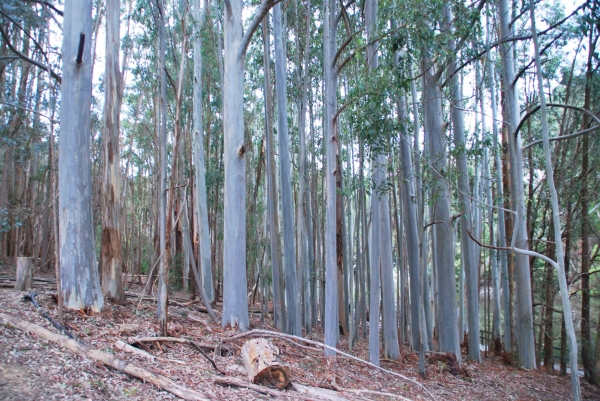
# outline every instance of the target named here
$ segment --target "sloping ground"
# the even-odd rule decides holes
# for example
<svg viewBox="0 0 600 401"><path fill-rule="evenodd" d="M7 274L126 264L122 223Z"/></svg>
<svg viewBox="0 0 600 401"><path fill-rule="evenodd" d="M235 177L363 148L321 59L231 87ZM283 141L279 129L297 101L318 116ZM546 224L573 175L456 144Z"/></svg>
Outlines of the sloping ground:
<svg viewBox="0 0 600 401"><path fill-rule="evenodd" d="M0 400L176 400L174 395L159 390L154 386L107 367L86 357L75 355L47 341L13 328L0 327ZM138 366L167 377L179 384L217 399L230 400L265 399L269 397L247 389L224 387L214 383L215 378L221 376L198 350L187 344L165 343L147 343L147 351L160 358L153 362L143 357L115 350L115 341L120 340L131 343L133 337L158 336L158 326L154 317L155 305L151 300L130 299L126 306L109 305L101 315L89 316L76 312L65 313L67 326L74 335L93 348L111 353ZM526 371L506 366L496 357L485 358L482 364L465 364L466 373L456 376L452 375L443 356L434 354L427 361L427 380L421 380L417 373L417 355L405 354L397 361L382 360L382 367L420 382L439 400L570 400L570 378L547 374L541 371ZM320 350L312 350L281 339L272 339L281 352L281 359L290 366L292 382L318 388L338 390L337 395L347 399L389 400L405 398L415 400L431 399L422 389L397 377L344 357L338 357L335 363L329 363ZM211 322L207 315L201 312L197 303L185 305L180 302L170 306L169 335L217 345L235 333ZM59 331L43 317L32 303L23 300L24 293L0 287L0 312L32 322L54 332ZM246 339L238 339L209 354L219 368L232 377L248 380L239 351ZM42 308L55 318L57 313L51 290L41 290L37 298ZM600 389L582 383L583 399L600 400ZM350 353L364 360L367 356L367 340L361 340ZM302 395L294 390L281 393L281 399L319 399L319 396ZM140 325L134 333L125 333L119 325L129 323ZM254 328L273 329L254 317L250 322ZM15 271L0 270L0 282L5 281ZM317 329L309 338L318 341L323 337ZM50 288L51 282L35 282L38 286ZM52 282L51 275L38 277ZM339 347L348 353L347 343ZM361 393L344 389L369 390Z"/></svg>

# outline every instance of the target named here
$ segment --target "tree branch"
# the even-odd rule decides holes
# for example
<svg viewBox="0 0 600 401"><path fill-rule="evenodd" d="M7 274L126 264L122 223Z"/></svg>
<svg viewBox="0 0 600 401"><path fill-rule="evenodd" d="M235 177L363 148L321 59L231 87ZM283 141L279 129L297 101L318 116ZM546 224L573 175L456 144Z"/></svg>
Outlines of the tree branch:
<svg viewBox="0 0 600 401"><path fill-rule="evenodd" d="M61 16L65 16L64 15L63 11L60 10L55 7L54 5L47 1L41 0L22 0L25 1L39 4L44 5L50 8L54 11Z"/></svg>
<svg viewBox="0 0 600 401"><path fill-rule="evenodd" d="M8 36L0 24L0 34L4 40L11 51L17 56L21 59L34 65L41 69L46 70L44 71L49 71L51 76L61 84L62 79L61 76L52 71L51 68L38 61L32 59L20 52L11 44Z"/></svg>
<svg viewBox="0 0 600 401"><path fill-rule="evenodd" d="M246 52L249 45L251 39L254 33L257 29L260 24L271 8L283 0L263 0L260 5L253 18L246 32L245 32L240 45L238 56L240 58L244 56Z"/></svg>
<svg viewBox="0 0 600 401"><path fill-rule="evenodd" d="M563 108L576 110L589 115L599 126L600 124L600 119L592 112L583 108L575 106L565 104L555 103L547 103L547 106ZM527 119L540 109L540 105L537 106L530 110L521 120L514 133L515 137L517 136L521 128ZM527 146L532 146L531 144ZM553 140L554 138L550 139Z"/></svg>

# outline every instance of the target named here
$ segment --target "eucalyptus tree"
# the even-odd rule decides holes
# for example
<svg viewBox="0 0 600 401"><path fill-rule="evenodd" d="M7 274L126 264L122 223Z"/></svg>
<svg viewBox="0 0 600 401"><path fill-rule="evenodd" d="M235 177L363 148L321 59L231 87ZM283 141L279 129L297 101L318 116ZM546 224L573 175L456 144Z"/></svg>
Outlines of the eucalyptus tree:
<svg viewBox="0 0 600 401"><path fill-rule="evenodd" d="M503 69L503 84L505 95L505 102L504 106L507 117L507 125L509 142L511 186L510 191L512 207L517 214L516 222L513 234L516 247L523 250L529 250L526 222L523 178L523 158L521 144L521 137L516 130L520 120L520 113L518 103L518 83L515 79L513 48L509 41L513 36L510 25L511 13L507 0L498 0L497 6L500 38L504 41L500 46L500 52ZM520 365L529 369L535 368L536 364L531 289L529 257L522 253L517 253L514 257L515 266L516 298L517 313L516 320L518 359Z"/></svg>
<svg viewBox="0 0 600 401"><path fill-rule="evenodd" d="M460 82L460 74L455 74L450 81L452 123L454 143L456 151L456 161L458 169L458 185L460 200L460 208L462 213L460 223L461 234L460 238L461 252L463 260L466 279L467 296L468 338L468 350L469 358L477 362L481 361L480 350L479 328L480 324L479 313L479 275L478 266L474 243L469 238L467 234L473 230L472 224L473 220L470 195L469 172L467 163L466 144L464 132L463 99L462 86ZM450 26L453 16L449 6L445 4L444 11L446 21L449 26L446 28L448 32L452 32ZM455 71L456 59L452 58L448 67L450 71ZM451 42L448 47L457 53L457 43Z"/></svg>
<svg viewBox="0 0 600 401"><path fill-rule="evenodd" d="M244 81L244 68L246 51L253 34L266 14L276 1L272 0L263 0L244 34L242 28L242 0L225 0L224 32L225 44L223 103L225 180L224 185L224 227L223 256L223 304L222 325L236 327L244 332L248 327L248 308L246 296L247 285L246 264L246 179L245 167L246 159L245 155L247 146L244 142L243 89Z"/></svg>
<svg viewBox="0 0 600 401"><path fill-rule="evenodd" d="M158 23L159 33L159 72L160 82L159 109L157 124L159 124L159 158L160 162L159 193L159 201L158 205L159 209L158 223L159 235L159 255L157 316L160 324L161 332L163 336L167 335L168 306L167 295L167 283L169 262L166 257L167 251L167 242L166 238L167 232L167 217L166 213L167 203L167 193L166 181L167 169L166 138L167 124L166 117L167 113L166 68L166 55L165 32L166 27L165 12L165 5L164 0L161 0L158 9L155 13L155 23Z"/></svg>
<svg viewBox="0 0 600 401"><path fill-rule="evenodd" d="M195 187L197 226L199 230L199 264L201 271L202 283L208 302L214 302L214 291L212 271L210 243L210 235L208 221L205 159L203 119L202 80L202 40L200 32L205 20L207 5L207 0L194 0L194 16L197 32L194 44L194 80L193 84L194 96L193 108L194 106L193 136L195 179Z"/></svg>
<svg viewBox="0 0 600 401"><path fill-rule="evenodd" d="M81 309L88 308L98 313L102 308L104 300L101 290L97 267L92 216L92 202L90 146L92 87L91 33L92 21L92 0L66 0L64 8L62 62L60 155L59 160L59 224L61 297L66 309Z"/></svg>
<svg viewBox="0 0 600 401"><path fill-rule="evenodd" d="M425 124L428 135L429 155L432 168L432 191L433 211L432 218L434 242L433 252L435 260L437 289L439 302L435 302L438 315L439 324L438 328L440 351L454 353L460 362L460 353L457 319L456 292L456 283L454 261L454 236L450 203L450 193L448 179L448 159L446 145L446 133L447 127L443 122L442 117L441 89L438 81L439 75L430 59L430 55L425 55L423 61L424 97Z"/></svg>
<svg viewBox="0 0 600 401"><path fill-rule="evenodd" d="M121 76L119 69L120 27L120 0L107 0L106 7L106 60L104 81L105 87L105 96L103 142L104 174L102 184L103 212L101 250L102 289L105 297L120 305L126 301L122 282L122 247L120 221L121 215L121 181L119 136L120 136Z"/></svg>
<svg viewBox="0 0 600 401"><path fill-rule="evenodd" d="M262 26L263 40L263 59L264 71L265 125L266 147L266 170L267 214L270 248L271 265L273 288L273 316L274 326L281 330L287 326L284 312L283 293L284 289L283 282L283 276L281 270L281 248L279 230L278 201L276 186L273 135L273 118L272 114L273 110L272 90L270 66L270 44L268 30L268 16L264 17Z"/></svg>
<svg viewBox="0 0 600 401"><path fill-rule="evenodd" d="M489 60L487 64L488 70L488 75L492 114L492 144L494 151L495 166L496 196L496 200L495 205L498 209L497 222L497 232L498 246L502 248L506 247L506 230L503 206L504 198L502 180L502 166L498 141L498 120L496 90L496 81L495 64L490 53L488 56ZM510 301L510 294L507 255L506 251L499 251L499 260L502 285L502 309L504 317L503 327L504 333L504 347L509 353L512 349L511 334ZM489 19L487 25L488 44L489 42Z"/></svg>
<svg viewBox="0 0 600 401"><path fill-rule="evenodd" d="M337 169L336 155L338 146L337 120L335 114L337 106L336 91L337 73L334 63L334 59L336 51L336 30L337 26L336 13L336 0L324 0L323 43L324 89L324 113L325 119L324 130L326 157L325 169L326 191L326 220L324 234L325 272L325 290L324 343L330 347L336 347L338 335L338 284L336 255L334 251L336 247L336 174L340 173ZM331 356L336 355L332 349L326 348L324 352L325 356Z"/></svg>
<svg viewBox="0 0 600 401"><path fill-rule="evenodd" d="M369 345L369 358L372 363L379 365L379 315L380 287L383 294L383 306L384 354L386 358L395 359L399 357L399 349L394 296L393 291L393 273L391 259L391 240L389 203L387 193L384 188L386 159L378 143L374 145L372 165L372 176L374 187L371 197L371 214L372 218L371 233L372 245L370 249L371 267L370 312ZM368 0L365 4L365 22L368 43L367 50L368 73L372 77L378 74L379 62L377 31L378 0Z"/></svg>
<svg viewBox="0 0 600 401"><path fill-rule="evenodd" d="M421 354L424 352L422 330L423 323L421 311L422 307L421 301L420 256L420 251L418 223L418 209L417 196L415 188L415 173L413 169L413 159L411 155L411 146L408 134L408 114L405 96L403 92L398 98L397 103L400 132L399 143L400 147L401 175L403 185L401 198L403 203L403 220L406 233L407 251L410 279L410 304L411 328L411 342L413 349ZM398 65L399 52L395 56L395 64Z"/></svg>
<svg viewBox="0 0 600 401"><path fill-rule="evenodd" d="M536 71L538 87L538 95L540 103L540 107L543 143L547 181L549 187L552 212L553 228L557 261L553 264L557 271L558 278L560 289L565 324L569 338L570 357L572 392L573 399L577 401L581 399L581 393L578 370L577 349L577 342L571 312L567 280L565 276L564 257L564 253L562 239L558 198L554 180L554 176L549 142L547 110L543 83L542 68L539 45L536 27L535 14L535 4L533 0L529 4L530 10L531 33L533 41Z"/></svg>
<svg viewBox="0 0 600 401"><path fill-rule="evenodd" d="M281 194L284 245L283 249L286 296L287 320L286 332L295 335L301 334L300 311L297 306L296 271L296 253L294 241L294 224L292 198L291 169L287 112L286 67L287 62L284 51L283 42L281 4L277 3L273 8L273 21L275 56L276 88L278 116L277 122L278 126L278 142L279 146Z"/></svg>
<svg viewBox="0 0 600 401"><path fill-rule="evenodd" d="M306 6L305 29L305 41L303 57L302 61L300 57L300 29L296 28L296 46L298 69L298 86L302 88L301 96L297 96L299 100L298 113L298 141L299 163L298 171L299 177L299 199L297 207L297 220L298 230L297 235L299 272L301 276L302 308L303 323L307 334L311 332L312 327L311 310L312 301L316 294L311 292L311 283L314 279L311 274L311 266L314 266L313 233L312 227L311 198L310 188L307 181L308 171L306 137L306 120L309 85L309 61L312 17L311 1L308 0ZM303 67L299 69L302 62ZM297 15L297 25L299 19Z"/></svg>

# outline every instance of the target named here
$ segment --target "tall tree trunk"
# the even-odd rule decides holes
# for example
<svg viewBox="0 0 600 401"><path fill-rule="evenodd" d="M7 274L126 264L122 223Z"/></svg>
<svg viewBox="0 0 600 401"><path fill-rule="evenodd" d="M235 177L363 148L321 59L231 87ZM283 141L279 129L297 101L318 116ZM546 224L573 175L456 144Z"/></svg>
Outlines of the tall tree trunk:
<svg viewBox="0 0 600 401"><path fill-rule="evenodd" d="M439 323L438 327L440 351L454 353L460 364L461 358L459 344L456 301L456 283L454 263L454 237L451 212L450 211L450 191L446 178L448 167L446 144L446 129L442 121L441 91L438 82L438 76L430 61L424 60L424 66L426 125L429 138L429 151L433 166L435 170L432 187L434 234L435 238L434 255L435 260L437 289L439 302L435 303Z"/></svg>
<svg viewBox="0 0 600 401"><path fill-rule="evenodd" d="M420 271L421 269L419 257L420 246L417 219L418 207L415 201L416 197L415 188L415 176L412 168L413 164L411 156L408 132L404 124L407 119L406 101L403 93L398 100L398 121L401 127L400 138L400 153L402 180L403 186L402 190L403 212L404 227L406 232L407 252L410 280L410 290L411 338L411 343L414 350L420 353L424 352L422 332L421 331L421 304Z"/></svg>
<svg viewBox="0 0 600 401"><path fill-rule="evenodd" d="M243 99L243 86L245 54L241 53L242 31L242 0L225 0L224 32L225 41L224 86L223 96L224 116L224 161L225 167L224 200L223 275L223 307L222 322L223 326L229 325L242 331L248 328L248 309L246 297L247 284L246 275L246 206L245 202L246 186L245 158L246 146L244 142Z"/></svg>
<svg viewBox="0 0 600 401"><path fill-rule="evenodd" d="M281 4L277 3L273 8L275 60L277 104L278 110L278 142L279 146L281 193L284 248L284 265L286 294L287 320L286 333L296 335L301 334L300 314L297 305L296 266L296 257L294 239L294 225L291 180L291 169L287 112L286 67L287 61L284 53L281 8Z"/></svg>
<svg viewBox="0 0 600 401"><path fill-rule="evenodd" d="M518 225L515 224L513 236L516 236L516 247L525 250L529 249L525 215L525 207L523 183L523 159L520 134L515 137L515 131L521 118L518 105L518 88L515 81L513 49L509 42L501 44L501 55L503 66L503 72L506 108L508 119L508 139L510 158L511 194L512 205L518 216ZM535 344L533 330L533 318L531 294L531 284L529 262L529 256L519 253L514 256L515 270L517 315L517 337L519 364L528 369L536 368L535 355ZM498 0L498 11L500 30L500 35L504 40L513 36L509 26L511 18L508 0Z"/></svg>
<svg viewBox="0 0 600 401"><path fill-rule="evenodd" d="M161 332L163 336L167 336L168 302L167 298L168 272L170 260L168 258L166 220L172 218L166 214L167 203L166 182L167 166L166 145L166 68L165 21L165 7L164 0L161 0L158 20L159 28L159 48L160 94L159 110L160 120L159 137L160 161L161 165L160 169L159 204L159 222L160 252L159 256L157 316L160 324Z"/></svg>
<svg viewBox="0 0 600 401"><path fill-rule="evenodd" d="M206 0L194 0L194 17L197 24L197 34L194 44L194 80L193 84L194 98L193 106L194 110L194 133L193 140L194 156L197 224L199 236L199 262L203 287L209 302L213 302L215 298L212 271L209 227L207 205L207 193L205 175L205 160L203 119L202 78L202 49L201 28L204 23L207 6Z"/></svg>
<svg viewBox="0 0 600 401"><path fill-rule="evenodd" d="M506 235L504 213L504 199L502 173L502 167L498 142L498 134L497 125L498 117L497 112L496 89L496 76L494 62L487 62L488 69L492 114L492 145L494 149L495 166L496 192L496 201L493 203L498 207L497 230L498 246L503 248L506 247ZM510 305L509 282L507 256L506 251L498 251L499 268L502 281L502 311L504 316L503 327L504 334L503 338L506 351L511 352L510 313ZM487 32L489 41L489 27ZM489 26L489 18L487 21Z"/></svg>
<svg viewBox="0 0 600 401"><path fill-rule="evenodd" d="M92 86L91 53L92 0L81 1L67 0L64 7L63 43L62 50L63 55L61 97L61 140L59 164L60 265L61 295L65 307L69 309L80 309L89 308L97 313L102 309L104 301L98 275L92 216L92 206L90 145ZM78 58L78 47L83 50Z"/></svg>
<svg viewBox="0 0 600 401"><path fill-rule="evenodd" d="M477 219L472 214L470 194L469 173L467 164L466 147L464 132L464 123L462 102L463 98L462 89L460 81L460 74L456 74L452 79L450 84L452 111L453 135L455 147L457 151L456 160L458 171L458 185L461 209L462 214L460 224L461 234L460 238L461 252L463 256L466 284L467 306L467 316L469 329L468 340L468 357L475 362L480 362L480 347L479 328L480 324L479 315L479 273L475 245L469 238L468 233L473 231L472 221ZM450 64L450 71L454 71L456 62L453 60ZM451 12L448 19L452 18Z"/></svg>
<svg viewBox="0 0 600 401"><path fill-rule="evenodd" d="M122 246L120 226L121 204L121 183L119 135L120 131L121 77L119 69L120 31L120 0L107 0L106 7L106 65L104 81L105 87L104 127L103 137L104 173L102 185L103 201L103 211L101 253L102 289L105 297L120 305L126 301L122 282Z"/></svg>
<svg viewBox="0 0 600 401"><path fill-rule="evenodd" d="M326 0L324 4L324 41L323 45L324 57L324 69L325 127L326 164L325 168L326 188L326 218L324 242L325 262L325 305L324 330L325 344L331 347L335 347L337 342L339 326L338 311L338 285L336 253L336 175L341 173L337 170L336 154L338 147L337 119L335 118L336 108L336 90L337 72L332 64L336 46L336 0ZM325 356L333 356L334 352L329 349L325 349Z"/></svg>
<svg viewBox="0 0 600 401"><path fill-rule="evenodd" d="M538 41L535 20L535 6L533 0L530 3L531 29L534 47L540 106L544 150L547 180L549 188L552 208L553 223L557 261L556 265L562 303L565 319L565 325L569 336L571 375L572 391L573 399L577 401L581 399L581 393L579 380L577 354L577 342L573 325L569 298L568 285L564 273L564 254L561 233L560 216L557 192L555 187L552 160L550 150L545 95L543 88L543 81Z"/></svg>
<svg viewBox="0 0 600 401"><path fill-rule="evenodd" d="M273 146L272 89L270 67L268 24L268 17L264 17L262 30L263 36L265 87L264 91L265 95L265 128L266 142L267 206L269 225L270 252L272 272L274 316L273 315L274 324L279 330L283 330L286 326L286 316L284 312L283 294L284 290L283 283L283 275L281 269L281 248L279 232L278 205L278 198L276 188L274 153Z"/></svg>
<svg viewBox="0 0 600 401"><path fill-rule="evenodd" d="M582 155L581 170L581 187L579 199L581 208L581 289L582 293L581 316L581 351L585 377L590 384L598 384L599 380L595 365L594 351L591 336L590 303L590 285L589 281L590 259L589 229L590 225L589 216L589 188L588 180L590 171L589 164L589 135L583 135L581 150ZM591 110L591 94L594 75L593 62L597 39L593 39L596 31L593 26L588 28L588 54L586 70L586 80L583 109ZM590 118L588 114L584 112L581 127L582 131L589 128ZM592 2L590 15L594 15L599 2Z"/></svg>

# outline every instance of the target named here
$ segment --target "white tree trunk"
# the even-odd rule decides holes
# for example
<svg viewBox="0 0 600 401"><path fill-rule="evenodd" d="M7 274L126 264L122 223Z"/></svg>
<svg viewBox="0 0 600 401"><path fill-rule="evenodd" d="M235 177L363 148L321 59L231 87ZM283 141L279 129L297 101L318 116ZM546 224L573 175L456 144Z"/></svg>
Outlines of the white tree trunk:
<svg viewBox="0 0 600 401"><path fill-rule="evenodd" d="M92 14L92 0L66 0L64 8L63 42L62 51L61 120L61 135L59 165L59 227L61 298L66 309L80 309L89 308L97 313L102 309L104 301L100 286L95 249L94 230L92 218L92 190L90 152L92 81L91 40ZM83 49L81 60L77 60L79 43L82 41Z"/></svg>
<svg viewBox="0 0 600 401"><path fill-rule="evenodd" d="M541 61L535 21L535 5L534 1L530 1L530 9L531 29L534 47L536 69L538 86L538 93L540 104L543 144L547 179L551 200L557 262L556 264L566 331L568 335L569 340L572 392L573 400L577 401L581 400L581 393L578 370L579 371L577 356L577 341L572 318L568 286L565 275L564 254L561 230L559 204L554 179L552 161L550 150L546 104L541 66Z"/></svg>

